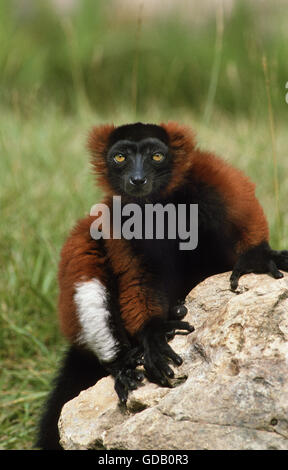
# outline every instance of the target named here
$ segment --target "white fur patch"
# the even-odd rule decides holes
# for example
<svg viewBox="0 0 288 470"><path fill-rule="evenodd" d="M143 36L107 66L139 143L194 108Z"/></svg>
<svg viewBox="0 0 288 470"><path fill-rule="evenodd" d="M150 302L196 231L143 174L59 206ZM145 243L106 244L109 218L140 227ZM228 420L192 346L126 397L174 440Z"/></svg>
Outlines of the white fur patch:
<svg viewBox="0 0 288 470"><path fill-rule="evenodd" d="M86 344L97 356L100 361L105 362L109 362L114 360L119 349L117 340L113 336L109 323L110 314L105 305L106 297L106 290L99 280L93 279L87 282L83 282L76 284L74 298L77 309L77 313L80 324L82 328L78 339L80 344Z"/></svg>

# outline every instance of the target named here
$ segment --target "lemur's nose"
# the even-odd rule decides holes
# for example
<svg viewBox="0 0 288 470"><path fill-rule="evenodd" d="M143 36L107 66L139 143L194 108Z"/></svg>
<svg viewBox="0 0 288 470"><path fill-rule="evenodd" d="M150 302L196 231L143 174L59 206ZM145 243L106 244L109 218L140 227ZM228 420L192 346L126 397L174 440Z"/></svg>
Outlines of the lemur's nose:
<svg viewBox="0 0 288 470"><path fill-rule="evenodd" d="M147 178L144 176L140 175L130 176L130 183L133 185L143 185L147 183Z"/></svg>

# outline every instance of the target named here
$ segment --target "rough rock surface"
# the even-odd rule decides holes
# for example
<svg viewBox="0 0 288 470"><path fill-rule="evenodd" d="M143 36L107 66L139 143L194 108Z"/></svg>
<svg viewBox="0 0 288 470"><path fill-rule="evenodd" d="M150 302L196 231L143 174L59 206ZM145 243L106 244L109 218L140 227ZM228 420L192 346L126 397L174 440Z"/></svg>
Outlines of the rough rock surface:
<svg viewBox="0 0 288 470"><path fill-rule="evenodd" d="M186 319L195 326L195 332L187 336L176 336L170 344L184 359L182 366L175 369L176 380L173 388L162 388L148 382L129 395L126 410L118 405L111 378L107 377L66 404L63 408L59 423L62 446L66 449L163 449L167 450L178 449L288 449L288 275L277 281L266 275L246 275L241 278L237 294L229 290L229 272L206 279L196 287L187 298L188 313Z"/></svg>

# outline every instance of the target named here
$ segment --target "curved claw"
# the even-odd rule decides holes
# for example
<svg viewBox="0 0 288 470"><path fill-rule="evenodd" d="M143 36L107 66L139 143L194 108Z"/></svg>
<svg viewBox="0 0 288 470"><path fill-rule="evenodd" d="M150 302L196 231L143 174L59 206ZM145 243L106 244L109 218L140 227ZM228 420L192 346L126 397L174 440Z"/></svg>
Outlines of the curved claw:
<svg viewBox="0 0 288 470"><path fill-rule="evenodd" d="M117 394L121 403L124 404L127 402L129 390L130 391L137 389L139 385L143 380L144 376L143 372L137 370L127 369L125 370L120 370L115 378L115 382L114 387Z"/></svg>
<svg viewBox="0 0 288 470"><path fill-rule="evenodd" d="M269 271L272 276L276 279L279 279L283 277L283 273L280 272L277 267L274 261L272 260L270 260L269 263Z"/></svg>
<svg viewBox="0 0 288 470"><path fill-rule="evenodd" d="M240 278L243 274L242 272L236 269L234 269L230 277L230 284L231 290L235 291L237 289L239 280Z"/></svg>
<svg viewBox="0 0 288 470"><path fill-rule="evenodd" d="M179 330L183 332L181 334L188 334L195 330L188 322L184 322L179 320L167 320L160 322L158 320L157 327L150 325L142 332L142 338L144 353L144 365L145 371L149 380L163 386L170 387L171 385L169 379L174 378L174 372L169 365L169 361L178 366L182 364L182 358L177 354L175 352L167 342L167 334L174 330ZM180 334L177 332L174 334Z"/></svg>
<svg viewBox="0 0 288 470"><path fill-rule="evenodd" d="M273 260L278 268L287 272L288 272L288 250L282 250L278 251L276 250L272 250L273 258Z"/></svg>

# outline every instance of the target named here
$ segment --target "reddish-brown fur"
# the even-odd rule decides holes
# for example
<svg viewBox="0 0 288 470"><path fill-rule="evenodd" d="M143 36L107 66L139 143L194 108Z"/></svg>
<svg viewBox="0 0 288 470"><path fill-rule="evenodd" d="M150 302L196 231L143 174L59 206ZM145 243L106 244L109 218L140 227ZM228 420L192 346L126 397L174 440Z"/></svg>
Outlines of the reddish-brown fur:
<svg viewBox="0 0 288 470"><path fill-rule="evenodd" d="M96 277L105 285L107 281L105 268L108 258L111 264L113 271L119 280L119 299L121 314L126 329L132 336L144 325L150 317L163 315L163 308L152 291L141 282L143 272L138 260L133 257L127 240L105 240L107 258L97 250L97 242L90 237L90 226L95 218L88 217L78 223L68 239L62 251L59 275L60 292L59 305L60 319L63 332L73 341L76 339L79 328L73 299L75 284ZM249 248L268 240L269 234L267 223L262 209L254 193L254 186L247 177L240 172L212 154L196 149L194 139L189 129L172 122L161 126L168 132L170 148L174 155L173 176L162 196L167 196L183 184L192 184L195 179L213 187L220 195L225 204L228 217L232 226L236 228L240 236L236 249L235 257ZM113 190L109 184L105 159L109 137L114 128L113 124L93 128L88 141L88 146L92 156L92 161L97 177L98 183L108 196L106 203L113 194ZM94 256L88 253L93 250Z"/></svg>
<svg viewBox="0 0 288 470"><path fill-rule="evenodd" d="M78 222L62 249L59 270L59 286L60 290L59 301L60 325L64 334L73 341L75 341L80 328L76 314L76 310L73 298L75 291L75 285L80 282L88 281L95 277L101 281L105 285L107 281L105 271L105 267L106 259L97 248L97 242L90 237L90 227L95 218L90 216ZM93 256L89 254L93 249Z"/></svg>
<svg viewBox="0 0 288 470"><path fill-rule="evenodd" d="M128 240L122 239L118 240L112 239L105 240L109 259L110 259L112 264L113 270L119 280L119 302L121 310L121 317L124 322L126 330L132 335L136 333L150 317L160 316L163 314L163 310L151 288L150 289L142 282L143 274L147 277L147 273L143 273L143 269L131 251Z"/></svg>
<svg viewBox="0 0 288 470"><path fill-rule="evenodd" d="M183 184L189 182L189 176L192 175L195 180L204 182L216 189L222 197L225 202L229 220L240 230L242 237L237 246L237 252L240 253L253 246L257 245L262 241L268 241L269 235L268 225L263 210L255 196L255 186L242 172L211 153L200 151L195 148L194 137L189 129L176 123L161 124L168 133L170 137L170 146L175 156L173 168L173 176L170 184L166 190L167 195Z"/></svg>
<svg viewBox="0 0 288 470"><path fill-rule="evenodd" d="M97 278L105 287L107 283L107 268L108 258L115 275L119 280L119 301L122 317L125 327L129 334L134 335L149 318L162 315L164 309L157 302L154 292L142 284L143 271L138 261L131 252L129 242L124 239L108 239L104 241L107 253L106 257L98 248L98 241L91 238L90 228L96 217L89 216L79 222L70 235L62 250L59 274L59 282L60 290L59 303L60 323L62 331L71 341L75 341L80 330L80 326L77 318L76 307L73 299L77 283ZM107 205L110 201L106 200Z"/></svg>
<svg viewBox="0 0 288 470"><path fill-rule="evenodd" d="M108 180L107 175L107 166L105 160L105 154L107 149L109 137L111 133L115 128L113 125L102 125L93 128L89 135L88 142L88 148L92 156L92 162L97 181L100 187L104 190L107 195L114 194Z"/></svg>

